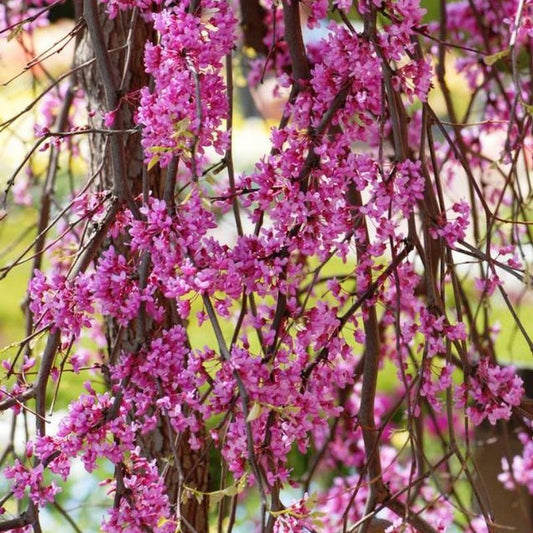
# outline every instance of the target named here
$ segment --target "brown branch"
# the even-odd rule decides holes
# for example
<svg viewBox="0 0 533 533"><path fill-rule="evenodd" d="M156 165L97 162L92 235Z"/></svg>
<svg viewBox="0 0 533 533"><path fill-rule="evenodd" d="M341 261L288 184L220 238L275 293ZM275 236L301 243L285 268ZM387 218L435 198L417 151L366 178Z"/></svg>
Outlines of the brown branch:
<svg viewBox="0 0 533 533"><path fill-rule="evenodd" d="M18 528L22 528L25 526L30 524L31 522L27 512L23 512L20 516L16 518L3 521L0 522L0 532L9 531Z"/></svg>
<svg viewBox="0 0 533 533"><path fill-rule="evenodd" d="M310 77L310 70L303 40L298 0L283 0L283 12L285 28L285 38L291 59L293 81L301 90L306 84Z"/></svg>

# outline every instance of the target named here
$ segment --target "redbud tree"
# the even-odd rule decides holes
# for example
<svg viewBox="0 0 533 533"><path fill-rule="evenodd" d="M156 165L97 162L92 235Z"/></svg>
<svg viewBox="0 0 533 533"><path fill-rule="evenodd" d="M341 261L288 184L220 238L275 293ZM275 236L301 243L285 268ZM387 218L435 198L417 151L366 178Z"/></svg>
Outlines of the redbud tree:
<svg viewBox="0 0 533 533"><path fill-rule="evenodd" d="M42 532L55 516L61 531L150 532L492 532L498 529L475 459L474 427L486 424L518 432L522 448L502 459L499 490L533 494L533 447L531 417L521 378L497 348L496 309L531 351L530 327L517 306L529 297L532 238L533 1L442 0L429 18L417 0L73 0L75 23L70 33L28 64L29 70L70 42L74 51L71 68L58 77L41 71L33 102L1 123L6 136L31 115L34 126L26 155L3 185L2 225L9 225L13 213L30 204L38 213L28 244L0 268L4 292L22 265L31 265L24 308L25 337L3 351L0 408L13 427L2 457L1 531ZM269 121L269 146L251 168L239 168L233 155L252 150L254 137L235 139L244 89L259 91L269 83L269 97L284 105L278 122ZM31 57L29 42L62 0L7 0L0 7L1 38L19 42ZM90 525L77 525L74 485L93 481L102 499ZM39 172L31 161L41 152L47 160ZM68 409L55 407L62 396L68 398Z"/></svg>

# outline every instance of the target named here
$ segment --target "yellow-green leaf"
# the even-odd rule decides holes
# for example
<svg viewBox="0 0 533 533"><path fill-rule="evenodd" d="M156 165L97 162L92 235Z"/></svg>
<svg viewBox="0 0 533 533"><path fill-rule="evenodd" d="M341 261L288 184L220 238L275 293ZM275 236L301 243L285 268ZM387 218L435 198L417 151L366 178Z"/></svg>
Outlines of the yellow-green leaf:
<svg viewBox="0 0 533 533"><path fill-rule="evenodd" d="M526 112L532 115L533 115L533 105L525 103L526 102L521 102L522 107L524 108Z"/></svg>
<svg viewBox="0 0 533 533"><path fill-rule="evenodd" d="M247 423L252 422L252 421L257 419L261 415L262 409L261 405L258 402L254 403L247 417L246 421Z"/></svg>
<svg viewBox="0 0 533 533"><path fill-rule="evenodd" d="M147 166L147 170L149 171L150 170L159 162L160 156L156 154L154 155L153 155Z"/></svg>
<svg viewBox="0 0 533 533"><path fill-rule="evenodd" d="M217 183L216 180L211 172L208 172L205 176L204 178L207 183L214 186Z"/></svg>
<svg viewBox="0 0 533 533"><path fill-rule="evenodd" d="M23 32L23 26L22 24L18 24L8 35L7 40L8 42L17 37Z"/></svg>
<svg viewBox="0 0 533 533"><path fill-rule="evenodd" d="M486 65L490 66L494 64L498 61L508 56L510 52L510 49L506 49L487 56L485 56L483 60Z"/></svg>

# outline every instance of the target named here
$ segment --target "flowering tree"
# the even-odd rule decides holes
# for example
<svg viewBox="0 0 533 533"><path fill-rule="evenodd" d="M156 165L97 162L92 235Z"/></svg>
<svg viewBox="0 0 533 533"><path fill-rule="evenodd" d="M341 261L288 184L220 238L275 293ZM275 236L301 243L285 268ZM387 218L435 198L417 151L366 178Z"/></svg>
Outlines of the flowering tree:
<svg viewBox="0 0 533 533"><path fill-rule="evenodd" d="M37 150L49 155L37 202L39 213L35 240L0 272L6 280L23 262L33 263L25 306L26 336L4 360L0 404L16 424L35 423L22 452L11 443L3 455L3 475L10 482L1 503L0 531L44 531L41 520L55 508L65 517L65 527L81 530L55 499L68 485L74 463L81 461L88 475L106 467L107 508L100 529L107 532L308 531L379 532L496 531L491 504L478 480L472 452L472 428L514 420L524 452L502 462L501 490L533 489L531 417L522 382L513 367L501 366L495 344L497 329L492 313L498 295L531 351L533 342L514 305L530 284L527 262L531 260L531 162L533 1L525 0L441 2L438 19L426 22L419 0L241 0L74 0L77 23L68 37L76 42L72 69L58 79L48 78L35 101L1 127L11 126L32 108L37 110L32 148L5 185L3 223L8 225L15 203L29 204L39 178L30 165ZM233 151L250 148L233 144L234 84L245 72L251 88L273 79L276 94L287 94L283 114L270 131L271 149L248 171L234 167ZM6 1L0 8L2 36L24 42L60 0ZM84 383L53 431L47 426L57 395L68 381ZM467 88L457 101L447 71L457 70ZM87 171L70 176L61 170L75 158L85 158Z"/></svg>

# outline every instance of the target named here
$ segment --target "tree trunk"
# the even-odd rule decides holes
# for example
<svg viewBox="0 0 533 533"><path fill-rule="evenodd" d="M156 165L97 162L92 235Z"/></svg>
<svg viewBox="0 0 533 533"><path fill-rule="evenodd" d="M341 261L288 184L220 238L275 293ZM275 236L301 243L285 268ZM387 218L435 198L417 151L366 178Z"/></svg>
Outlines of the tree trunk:
<svg viewBox="0 0 533 533"><path fill-rule="evenodd" d="M170 502L178 509L178 516L183 522L181 530L208 533L208 500L205 496L201 502L183 492L184 485L205 493L208 489L208 455L205 450L191 450L187 434L177 435L171 428L167 420L160 416L156 429L139 440L145 457L156 460L160 471L164 477ZM150 83L149 76L145 73L143 61L144 45L147 40L155 41L156 37L152 27L132 10L122 11L112 20L101 4L98 8L99 19L106 47L108 51L120 105L124 130L131 130L135 126L133 119L139 90ZM143 155L140 132L123 134L123 142L127 167L127 183L134 199L149 188L154 196L162 196L162 177L159 169L143 170ZM89 125L95 129L104 128L103 119L107 111L105 90L99 66L95 61L80 71L78 80L85 93ZM113 171L108 136L96 133L89 135L89 172L96 177L96 187L100 190L111 190ZM150 342L150 324L144 323L144 337L139 338L137 330L138 321L134 320L127 329L119 334L120 328L109 318L106 324L110 362L122 352L130 352ZM87 30L76 51L76 63L80 65L94 58L96 54ZM109 243L127 256L128 249L119 239ZM170 312L165 325L170 328L175 322ZM148 183L143 187L143 172ZM77 6L81 14L81 0Z"/></svg>

